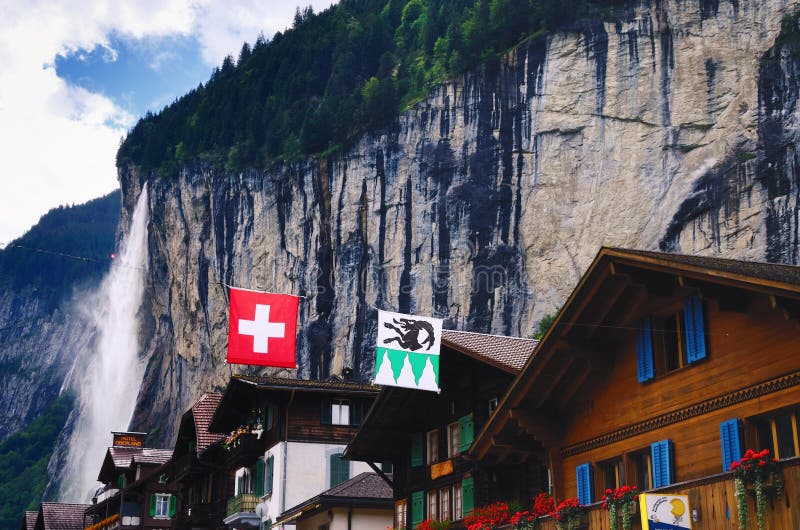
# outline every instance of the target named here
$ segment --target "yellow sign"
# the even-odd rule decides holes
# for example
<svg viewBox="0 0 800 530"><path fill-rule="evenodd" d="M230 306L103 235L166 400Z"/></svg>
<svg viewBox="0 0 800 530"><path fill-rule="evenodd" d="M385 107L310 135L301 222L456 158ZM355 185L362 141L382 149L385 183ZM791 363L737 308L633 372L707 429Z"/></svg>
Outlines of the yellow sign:
<svg viewBox="0 0 800 530"><path fill-rule="evenodd" d="M442 476L445 476L453 473L453 460L447 460L442 462L431 465L430 472L432 481Z"/></svg>
<svg viewBox="0 0 800 530"><path fill-rule="evenodd" d="M642 530L691 530L691 511L687 495L640 494L640 507Z"/></svg>

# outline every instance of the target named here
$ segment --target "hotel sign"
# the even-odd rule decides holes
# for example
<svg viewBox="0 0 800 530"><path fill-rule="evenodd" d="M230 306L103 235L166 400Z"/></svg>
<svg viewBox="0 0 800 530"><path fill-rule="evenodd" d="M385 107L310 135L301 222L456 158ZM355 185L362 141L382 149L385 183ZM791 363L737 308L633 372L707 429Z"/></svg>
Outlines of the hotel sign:
<svg viewBox="0 0 800 530"><path fill-rule="evenodd" d="M113 447L143 448L146 435L146 433L119 433L115 432L113 435Z"/></svg>
<svg viewBox="0 0 800 530"><path fill-rule="evenodd" d="M687 495L640 494L640 509L642 526L642 530L691 530L691 511Z"/></svg>

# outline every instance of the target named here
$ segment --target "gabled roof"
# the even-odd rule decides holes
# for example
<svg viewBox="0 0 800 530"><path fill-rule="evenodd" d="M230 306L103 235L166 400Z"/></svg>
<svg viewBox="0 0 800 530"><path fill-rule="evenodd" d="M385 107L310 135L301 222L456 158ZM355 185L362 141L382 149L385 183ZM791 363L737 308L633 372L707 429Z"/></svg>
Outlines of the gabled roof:
<svg viewBox="0 0 800 530"><path fill-rule="evenodd" d="M265 376L255 376L233 375L213 415L208 428L211 432L222 433L229 431L238 423L233 418L246 411L242 411L242 401L254 399L257 394L264 392L269 392L276 396L288 396L293 393L301 393L326 394L334 396L373 396L377 395L381 387L368 383L341 379L334 377L324 380L314 380L294 379Z"/></svg>
<svg viewBox="0 0 800 530"><path fill-rule="evenodd" d="M533 352L539 341L534 339L513 337L452 330L442 330L442 345L449 347L478 360L485 362L510 373L516 374L523 366Z"/></svg>
<svg viewBox="0 0 800 530"><path fill-rule="evenodd" d="M172 450L164 449L123 447L109 447L100 469L98 480L104 483L115 480L118 471L130 469L135 460L136 464L156 465L160 465L168 461L172 456Z"/></svg>
<svg viewBox="0 0 800 530"><path fill-rule="evenodd" d="M800 314L800 267L776 264L615 248L603 247L566 301L535 351L506 392L495 411L477 435L470 451L471 457L482 458L490 448L492 437L498 434L510 419L513 411L529 393L538 393L536 397L541 404L547 397L547 390L553 395L560 378L569 378L556 368L568 365L567 355L575 348L559 349L564 344L574 344L569 335L577 329L590 330L609 325L605 320L617 299L635 305L628 297L622 296L632 281L625 282L625 277L632 273L641 276L640 281L656 284L667 276L676 277L679 285L686 289L710 285L717 289L748 291L772 296ZM563 384L571 386L573 392L580 387L571 380Z"/></svg>
<svg viewBox="0 0 800 530"><path fill-rule="evenodd" d="M315 496L288 510L279 516L279 521L285 521L298 519L306 513L310 514L336 507L357 506L392 509L393 503L393 489L377 473L364 472Z"/></svg>
<svg viewBox="0 0 800 530"><path fill-rule="evenodd" d="M213 415L217 408L222 398L222 394L217 392L204 394L191 408L191 413L194 421L196 436L196 450L198 455L202 453L205 449L223 439L224 435L209 432L209 428Z"/></svg>
<svg viewBox="0 0 800 530"><path fill-rule="evenodd" d="M84 515L89 505L47 502L42 501L37 521L37 528L44 530L84 530Z"/></svg>
<svg viewBox="0 0 800 530"><path fill-rule="evenodd" d="M20 530L34 530L36 523L38 515L38 511L26 511L21 521Z"/></svg>

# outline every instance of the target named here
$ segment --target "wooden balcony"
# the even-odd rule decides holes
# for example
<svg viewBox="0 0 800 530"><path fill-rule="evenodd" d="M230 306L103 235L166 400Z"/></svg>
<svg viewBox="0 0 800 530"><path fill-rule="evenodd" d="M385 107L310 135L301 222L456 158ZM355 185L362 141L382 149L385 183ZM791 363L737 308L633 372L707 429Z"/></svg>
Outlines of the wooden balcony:
<svg viewBox="0 0 800 530"><path fill-rule="evenodd" d="M688 495L691 509L697 511L698 520L692 522L692 530L730 530L738 527L737 503L734 491L734 482L730 472L697 480L680 483L648 492L653 493ZM784 494L780 500L770 500L767 505L766 522L767 530L800 529L800 457L784 462L783 470L785 483ZM610 530L608 513L597 503L590 506L588 517L588 530ZM756 529L756 510L755 501L752 496L748 496L748 528ZM541 530L556 530L555 522L549 518L542 521ZM636 513L633 524L633 530L641 530L640 514Z"/></svg>
<svg viewBox="0 0 800 530"><path fill-rule="evenodd" d="M239 513L255 512L255 508L260 501L260 497L254 494L241 494L228 500L227 505L226 515L229 516Z"/></svg>
<svg viewBox="0 0 800 530"><path fill-rule="evenodd" d="M259 440L255 434L241 434L236 438L228 448L228 454L226 459L226 463L229 468L243 467L252 466L259 457L265 455L266 447L264 438Z"/></svg>

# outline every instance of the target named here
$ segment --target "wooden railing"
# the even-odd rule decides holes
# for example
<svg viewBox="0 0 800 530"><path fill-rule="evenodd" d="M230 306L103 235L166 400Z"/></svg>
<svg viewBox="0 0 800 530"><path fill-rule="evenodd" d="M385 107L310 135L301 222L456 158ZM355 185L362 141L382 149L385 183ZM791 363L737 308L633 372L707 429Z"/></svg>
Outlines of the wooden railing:
<svg viewBox="0 0 800 530"><path fill-rule="evenodd" d="M730 530L738 528L737 502L734 491L734 482L731 474L727 473L698 480L676 484L656 490L657 493L681 494L689 496L690 508L697 511L698 520L692 523L693 530ZM766 530L781 530L800 529L800 458L785 462L784 469L785 490L781 499L768 501L766 520ZM598 503L590 506L588 514L588 530L610 530L608 512L602 509ZM756 529L756 512L755 501L752 496L748 496L749 529ZM541 530L556 530L555 522L549 518L543 521ZM637 512L634 518L633 530L641 530L640 516Z"/></svg>
<svg viewBox="0 0 800 530"><path fill-rule="evenodd" d="M241 494L228 500L226 514L228 516L238 513L245 512L254 512L257 505L260 501L260 497L254 494Z"/></svg>

